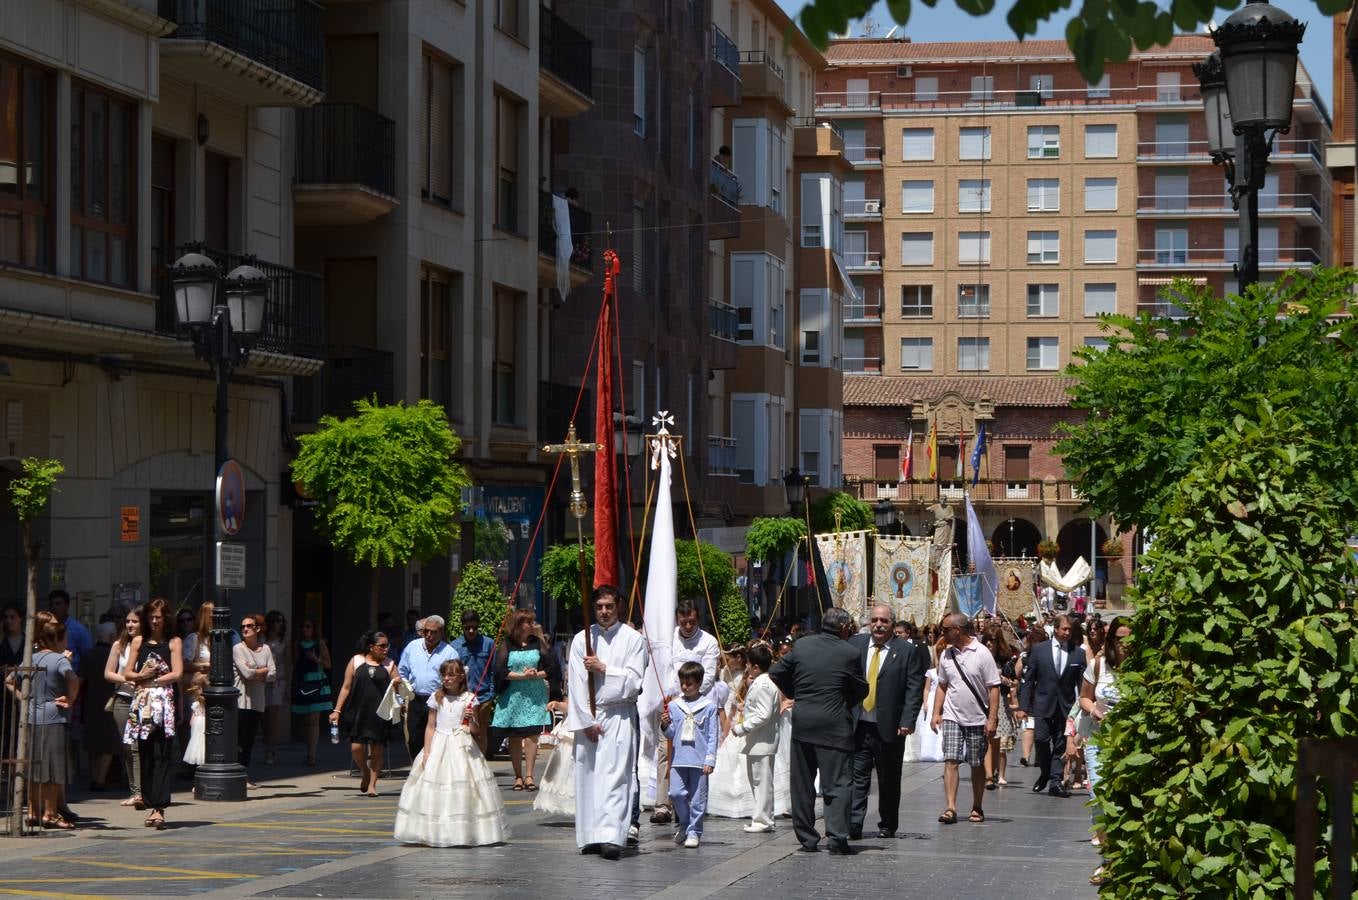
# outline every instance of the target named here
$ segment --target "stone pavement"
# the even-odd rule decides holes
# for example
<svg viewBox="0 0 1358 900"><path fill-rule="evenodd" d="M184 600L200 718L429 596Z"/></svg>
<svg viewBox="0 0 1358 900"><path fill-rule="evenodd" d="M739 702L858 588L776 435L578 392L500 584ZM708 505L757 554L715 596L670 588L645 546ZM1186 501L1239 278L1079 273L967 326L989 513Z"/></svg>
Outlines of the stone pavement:
<svg viewBox="0 0 1358 900"><path fill-rule="evenodd" d="M642 824L642 844L617 863L577 854L572 821L534 813L531 794L511 792L508 762L493 763L502 785L513 831L510 844L498 847L437 850L396 844L390 836L401 780L384 780L375 800L356 794L357 781L343 772L340 749L325 746L321 761L332 769L313 770L286 764L254 768L261 787L247 804L208 804L192 801L190 784L179 781L166 832L142 828L143 813L119 807L112 795L72 796L75 812L88 817L75 833L49 832L27 839L0 839L0 895L63 898L174 896L221 897L420 897L515 898L550 895L554 900L653 897L693 900L721 893L722 898L865 898L894 896L920 888L945 898L1095 897L1087 879L1098 858L1088 842L1088 815L1079 797L1063 800L1029 793L1032 770L1012 765L1010 787L986 793L987 823L975 825L965 822L969 784L960 787L962 822L945 827L935 820L942 807L941 764L907 764L903 790L901 833L893 840L866 838L853 858L799 853L787 819L769 836L742 833L743 821L709 819L702 848L687 851L672 844L670 828ZM868 834L875 833L875 806L869 806Z"/></svg>

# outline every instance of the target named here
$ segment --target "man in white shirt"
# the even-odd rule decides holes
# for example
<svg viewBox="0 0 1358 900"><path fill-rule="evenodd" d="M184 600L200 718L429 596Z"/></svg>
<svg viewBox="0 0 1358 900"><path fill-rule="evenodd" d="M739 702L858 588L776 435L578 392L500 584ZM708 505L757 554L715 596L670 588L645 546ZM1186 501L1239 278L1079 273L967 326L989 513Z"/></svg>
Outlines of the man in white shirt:
<svg viewBox="0 0 1358 900"><path fill-rule="evenodd" d="M616 587L601 585L592 592L595 621L590 628L593 654L586 655L584 631L574 636L568 656L568 711L564 727L573 732L577 845L583 854L601 854L605 859L618 860L627 839L638 744L637 699L641 691L647 656L645 639L639 632L620 623L625 603ZM590 682L595 686L591 710Z"/></svg>
<svg viewBox="0 0 1358 900"><path fill-rule="evenodd" d="M982 809L985 781L984 758L990 737L996 733L1000 698L1000 675L992 654L980 641L968 633L968 618L957 612L943 618L942 629L949 646L940 654L936 668L938 689L930 728L942 734L946 808L938 820L945 825L957 822L956 804L961 762L966 761L970 765L973 806L968 819L975 824L986 820Z"/></svg>
<svg viewBox="0 0 1358 900"><path fill-rule="evenodd" d="M675 619L676 627L673 637L671 655L672 664L670 672L664 673L666 696L677 696L679 692L678 677L679 667L688 661L700 664L704 671L700 692L700 697L707 697L716 681L720 659L720 647L715 637L699 627L699 614L696 600L683 597L676 605ZM668 795L657 791L657 801L650 820L653 824L665 824L672 820L672 809ZM657 765L657 784L668 784L670 749L667 744L664 757Z"/></svg>

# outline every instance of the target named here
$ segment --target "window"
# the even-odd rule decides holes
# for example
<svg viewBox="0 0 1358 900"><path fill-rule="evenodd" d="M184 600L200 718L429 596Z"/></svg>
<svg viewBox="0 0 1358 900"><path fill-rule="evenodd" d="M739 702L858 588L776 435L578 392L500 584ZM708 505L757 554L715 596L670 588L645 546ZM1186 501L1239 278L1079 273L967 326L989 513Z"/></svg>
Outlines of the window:
<svg viewBox="0 0 1358 900"><path fill-rule="evenodd" d="M700 172L703 159L703 123L705 116L704 105L698 91L697 87L690 87L688 92L687 139L689 166L691 171Z"/></svg>
<svg viewBox="0 0 1358 900"><path fill-rule="evenodd" d="M633 67L633 104L634 130L636 134L644 137L646 133L648 51L644 48L634 46Z"/></svg>
<svg viewBox="0 0 1358 900"><path fill-rule="evenodd" d="M1172 169L1165 171L1157 171L1155 178L1155 186L1154 209L1161 211L1186 211L1189 206L1189 176L1186 170Z"/></svg>
<svg viewBox="0 0 1358 900"><path fill-rule="evenodd" d="M452 313L452 278L443 272L425 269L421 271L420 294L420 396L443 406L447 409L451 407L451 368L449 364L453 328Z"/></svg>
<svg viewBox="0 0 1358 900"><path fill-rule="evenodd" d="M137 112L134 102L77 82L71 86L71 276L131 288L135 274L134 235L136 148L135 140Z"/></svg>
<svg viewBox="0 0 1358 900"><path fill-rule="evenodd" d="M931 102L938 100L938 90L939 82L937 76L920 76L915 79L914 92L914 98L916 102Z"/></svg>
<svg viewBox="0 0 1358 900"><path fill-rule="evenodd" d="M988 284L960 284L958 288L958 318L983 318L990 316L990 293Z"/></svg>
<svg viewBox="0 0 1358 900"><path fill-rule="evenodd" d="M963 213L970 212L989 212L991 208L991 183L989 179L964 179L959 181L958 202L958 211Z"/></svg>
<svg viewBox="0 0 1358 900"><path fill-rule="evenodd" d="M1111 314L1116 312L1117 302L1117 285L1113 283L1089 283L1084 286L1084 316L1093 317L1104 313Z"/></svg>
<svg viewBox="0 0 1358 900"><path fill-rule="evenodd" d="M46 73L8 57L0 56L0 122L6 123L0 131L0 262L50 271L54 263L49 249L51 230L51 153L52 113L55 106L52 80Z"/></svg>
<svg viewBox="0 0 1358 900"><path fill-rule="evenodd" d="M519 193L517 175L519 167L519 105L508 97L496 95L496 147L497 169L496 196L496 227L508 231L518 231Z"/></svg>
<svg viewBox="0 0 1358 900"><path fill-rule="evenodd" d="M1155 235L1155 248L1156 256L1155 260L1158 265L1185 265L1188 260L1188 229L1184 227L1156 228Z"/></svg>
<svg viewBox="0 0 1358 900"><path fill-rule="evenodd" d="M421 167L420 195L425 199L451 205L453 197L453 144L451 138L453 127L454 70L450 64L426 53L423 57L422 110L419 148Z"/></svg>
<svg viewBox="0 0 1358 900"><path fill-rule="evenodd" d="M1004 477L1007 484L1012 485L1025 485L1029 480L1029 446L1004 445Z"/></svg>
<svg viewBox="0 0 1358 900"><path fill-rule="evenodd" d="M1059 286L1055 284L1028 284L1027 289L1027 317L1053 317L1059 315Z"/></svg>
<svg viewBox="0 0 1358 900"><path fill-rule="evenodd" d="M1084 205L1085 211L1115 211L1117 207L1117 178L1113 177L1106 178L1085 178L1085 198Z"/></svg>
<svg viewBox="0 0 1358 900"><path fill-rule="evenodd" d="M1051 99L1053 96L1054 82L1054 76L1050 74L1035 74L1030 77L1030 90L1039 94L1042 99Z"/></svg>
<svg viewBox="0 0 1358 900"><path fill-rule="evenodd" d="M990 128L986 127L964 127L960 129L959 160L977 160L990 159L991 151Z"/></svg>
<svg viewBox="0 0 1358 900"><path fill-rule="evenodd" d="M1118 154L1118 128L1116 124L1093 124L1085 126L1085 158L1116 158Z"/></svg>
<svg viewBox="0 0 1358 900"><path fill-rule="evenodd" d="M1108 349L1109 343L1108 338L1087 336L1083 340L1083 346L1092 350L1101 352Z"/></svg>
<svg viewBox="0 0 1358 900"><path fill-rule="evenodd" d="M894 482L899 480L901 474L900 463L900 446L896 444L888 445L873 445L874 459L874 479L878 482Z"/></svg>
<svg viewBox="0 0 1358 900"><path fill-rule="evenodd" d="M633 289L640 294L648 293L647 264L650 243L647 225L646 207L643 201L637 200L633 202L632 215L633 258L631 262Z"/></svg>
<svg viewBox="0 0 1358 900"><path fill-rule="evenodd" d="M1030 212L1040 211L1047 212L1059 211L1060 205L1060 179L1027 179L1027 207Z"/></svg>
<svg viewBox="0 0 1358 900"><path fill-rule="evenodd" d="M824 219L828 211L823 208L828 198L830 180L826 175L802 175L801 180L801 247L816 248L826 246L822 232L825 226Z"/></svg>
<svg viewBox="0 0 1358 900"><path fill-rule="evenodd" d="M958 244L958 264L989 264L991 260L991 238L989 230L977 232L960 232Z"/></svg>
<svg viewBox="0 0 1358 900"><path fill-rule="evenodd" d="M825 289L803 289L800 293L799 313L800 317L800 344L802 364L818 366L823 364L822 344L830 323L829 313L830 299Z"/></svg>
<svg viewBox="0 0 1358 900"><path fill-rule="evenodd" d="M1177 102L1181 101L1180 82L1180 73L1176 71L1158 72L1156 76L1156 102Z"/></svg>
<svg viewBox="0 0 1358 900"><path fill-rule="evenodd" d="M1116 263L1117 247L1117 230L1086 230L1084 234L1085 251L1084 258L1084 263Z"/></svg>
<svg viewBox="0 0 1358 900"><path fill-rule="evenodd" d="M870 106L870 79L851 78L846 80L846 105L853 108L864 108Z"/></svg>
<svg viewBox="0 0 1358 900"><path fill-rule="evenodd" d="M204 154L203 178L204 182L204 240L208 246L226 250L232 249L231 206L231 177L232 159L209 151Z"/></svg>
<svg viewBox="0 0 1358 900"><path fill-rule="evenodd" d="M1055 158L1060 156L1059 126L1029 126L1027 130L1027 155L1029 159Z"/></svg>
<svg viewBox="0 0 1358 900"><path fill-rule="evenodd" d="M1059 339L1054 337L1028 337L1027 342L1027 370L1056 370L1059 366Z"/></svg>
<svg viewBox="0 0 1358 900"><path fill-rule="evenodd" d="M932 285L903 285L901 299L901 318L931 318L933 314Z"/></svg>
<svg viewBox="0 0 1358 900"><path fill-rule="evenodd" d="M154 134L152 138L151 197L151 252L153 289L158 293L164 286L168 268L175 259L175 229L174 225L175 193L175 158L176 146L174 141Z"/></svg>
<svg viewBox="0 0 1358 900"><path fill-rule="evenodd" d="M514 426L519 425L520 408L518 383L520 366L518 357L524 343L518 339L522 325L522 295L502 288L495 288L494 295L493 347L494 351L491 390L492 420L494 424Z"/></svg>
<svg viewBox="0 0 1358 900"><path fill-rule="evenodd" d="M902 134L902 161L932 161L934 157L934 128L904 128Z"/></svg>
<svg viewBox="0 0 1358 900"><path fill-rule="evenodd" d="M520 36L520 22L523 17L521 7L522 0L496 0L496 27L511 35Z"/></svg>
<svg viewBox="0 0 1358 900"><path fill-rule="evenodd" d="M907 180L902 182L902 213L932 213L934 209L934 182L930 180Z"/></svg>
<svg viewBox="0 0 1358 900"><path fill-rule="evenodd" d="M957 366L959 371L987 371L990 367L990 342L988 337L960 337L958 341L958 361Z"/></svg>
<svg viewBox="0 0 1358 900"><path fill-rule="evenodd" d="M971 76L971 100L992 100L994 95L994 76Z"/></svg>
<svg viewBox="0 0 1358 900"><path fill-rule="evenodd" d="M930 231L925 233L902 233L901 265L905 266L916 265L931 265L933 261L933 235Z"/></svg>
<svg viewBox="0 0 1358 900"><path fill-rule="evenodd" d="M926 337L907 337L901 339L901 370L913 370L928 371L933 369L933 339Z"/></svg>
<svg viewBox="0 0 1358 900"><path fill-rule="evenodd" d="M741 342L783 349L785 329L795 324L784 322L785 265L783 261L768 253L731 253L731 303L737 308L738 324L737 338ZM824 339L826 329L820 329Z"/></svg>
<svg viewBox="0 0 1358 900"><path fill-rule="evenodd" d="M1155 127L1155 156L1179 157L1187 156L1189 152L1189 141L1190 129L1187 115L1180 113L1165 113L1156 116Z"/></svg>
<svg viewBox="0 0 1358 900"><path fill-rule="evenodd" d="M1055 264L1059 262L1059 233L1055 231L1028 231L1027 236L1027 263L1032 264Z"/></svg>
<svg viewBox="0 0 1358 900"><path fill-rule="evenodd" d="M739 201L740 205L763 206L781 212L787 174L786 133L781 125L774 125L767 118L733 120L731 128L732 168L739 180L741 189ZM850 152L846 139L846 156Z"/></svg>
<svg viewBox="0 0 1358 900"><path fill-rule="evenodd" d="M1110 76L1106 71L1097 82L1088 84L1086 90L1086 95L1088 99L1096 99L1109 98L1111 94L1110 87Z"/></svg>

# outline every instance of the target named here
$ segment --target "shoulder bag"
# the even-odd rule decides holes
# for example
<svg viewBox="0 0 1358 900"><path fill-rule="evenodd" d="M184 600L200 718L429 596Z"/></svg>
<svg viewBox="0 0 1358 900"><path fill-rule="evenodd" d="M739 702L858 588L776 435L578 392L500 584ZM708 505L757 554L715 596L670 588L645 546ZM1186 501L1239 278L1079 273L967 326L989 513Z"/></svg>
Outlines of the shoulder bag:
<svg viewBox="0 0 1358 900"><path fill-rule="evenodd" d="M976 689L967 677L966 674L958 662L957 653L956 648L950 648L948 657L957 670L961 680L972 694L986 715L989 716L989 705L987 699L980 693Z"/></svg>

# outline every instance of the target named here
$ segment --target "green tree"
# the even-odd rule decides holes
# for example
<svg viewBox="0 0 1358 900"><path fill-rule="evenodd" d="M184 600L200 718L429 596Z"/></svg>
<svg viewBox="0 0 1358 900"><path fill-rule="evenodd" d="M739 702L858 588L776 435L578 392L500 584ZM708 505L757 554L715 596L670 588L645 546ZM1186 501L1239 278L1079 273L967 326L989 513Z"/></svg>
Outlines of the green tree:
<svg viewBox="0 0 1358 900"><path fill-rule="evenodd" d="M502 519L477 517L474 521L474 554L476 559L486 561L500 561L506 559L510 536Z"/></svg>
<svg viewBox="0 0 1358 900"><path fill-rule="evenodd" d="M805 540L807 533L806 525L801 519L790 517L759 517L754 519L746 532L746 557L752 561L767 563L782 559L785 555L795 549L800 541Z"/></svg>
<svg viewBox="0 0 1358 900"><path fill-rule="evenodd" d="M498 639L501 626L509 609L509 602L492 567L481 561L471 561L464 567L459 583L452 596L448 625L450 635L460 633L461 617L465 611L474 610L479 614L481 633Z"/></svg>
<svg viewBox="0 0 1358 900"><path fill-rule="evenodd" d="M679 598L688 597L702 598L710 596L712 607L716 615L716 629L723 644L748 642L750 634L749 616L745 602L735 584L735 570L730 555L710 543L679 539L675 541L677 562L677 590ZM701 553L701 569L698 561Z"/></svg>
<svg viewBox="0 0 1358 900"><path fill-rule="evenodd" d="M1080 71L1091 84L1101 79L1106 63L1126 62L1134 48L1141 50L1167 45L1175 33L1195 33L1201 25L1221 16L1215 10L1233 10L1239 5L1237 0L1170 0L1162 5L1145 0L1082 0L1077 14L1067 24L1065 38ZM810 0L797 15L803 31L813 43L824 50L833 35L847 31L850 22L864 17L876 0ZM1038 24L1071 7L1070 0L1014 0L1005 18L1019 40L1037 33ZM988 15L995 8L995 0L953 0L961 11L974 16ZM893 20L904 27L912 14L912 0L885 0ZM1347 8L1352 0L1316 0L1317 11L1329 17ZM920 0L927 7L934 8L939 0Z"/></svg>
<svg viewBox="0 0 1358 900"><path fill-rule="evenodd" d="M551 546L545 553L540 569L542 585L545 595L568 609L579 607L581 597L579 564L580 548L576 543L567 542ZM593 542L584 542L584 552L586 567L586 584L593 583L594 547Z"/></svg>
<svg viewBox="0 0 1358 900"><path fill-rule="evenodd" d="M875 530L875 515L871 505L844 492L836 491L823 495L812 504L811 515L813 528L818 533L832 532L836 530L835 512L840 512L839 528L845 531L868 530Z"/></svg>
<svg viewBox="0 0 1358 900"><path fill-rule="evenodd" d="M37 602L37 583L41 545L33 540L32 525L46 511L58 477L64 472L64 466L58 459L27 457L21 463L24 474L10 481L9 491L20 525L22 544L26 562L26 610L23 667L31 667ZM27 809L27 794L29 786L25 762L29 743L28 699L32 686L32 679L25 679L21 681L19 704L19 725L17 737L15 777L15 800L10 835L22 835L22 821Z"/></svg>
<svg viewBox="0 0 1358 900"><path fill-rule="evenodd" d="M1209 287L1181 282L1166 290L1165 297L1183 309L1184 317L1176 320L1116 315L1104 317L1109 343L1106 350L1084 348L1074 351L1080 361L1067 371L1077 379L1071 394L1073 407L1088 412L1084 422L1068 427L1054 451L1063 458L1066 471L1098 513L1112 514L1121 526L1153 527L1177 484L1195 465L1203 448L1230 428L1237 413L1253 417L1258 395L1289 409L1303 425L1330 438L1331 450L1316 456L1313 465L1345 495L1352 494L1358 471L1358 378L1354 377L1353 349L1358 348L1358 328L1352 318L1334 319L1358 279L1353 270L1324 270L1307 277L1290 277L1270 287L1258 287L1245 296L1216 297Z"/></svg>
<svg viewBox="0 0 1358 900"><path fill-rule="evenodd" d="M455 457L462 445L441 407L425 399L410 407L400 403L388 407L363 399L355 402L355 415L347 418L322 417L318 431L298 438L301 449L292 464L292 474L319 503L317 520L335 547L347 551L356 564L373 566L370 617L376 618L379 568L404 565L413 559L424 561L447 550L459 535L460 491L472 482Z"/></svg>
<svg viewBox="0 0 1358 900"><path fill-rule="evenodd" d="M1173 488L1139 589L1130 655L1118 670L1120 697L1096 738L1103 761L1096 796L1106 840L1107 879L1100 894L1117 898L1188 897L1274 898L1291 895L1298 739L1358 735L1353 689L1358 682L1358 619L1348 590L1358 571L1344 544L1357 500L1352 486L1332 483L1322 460L1336 454L1332 434L1314 431L1289 410L1255 397L1256 411L1238 414L1197 456L1185 477ZM1329 833L1322 827L1317 889L1327 897ZM1322 794L1321 823L1330 820ZM1336 802L1352 804L1351 791ZM1354 417L1354 407L1336 416Z"/></svg>

